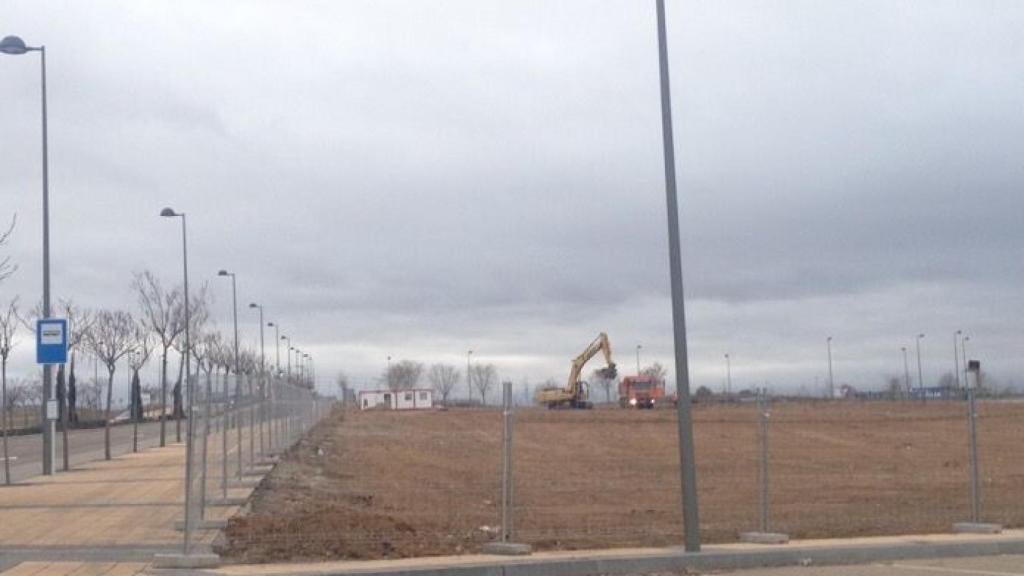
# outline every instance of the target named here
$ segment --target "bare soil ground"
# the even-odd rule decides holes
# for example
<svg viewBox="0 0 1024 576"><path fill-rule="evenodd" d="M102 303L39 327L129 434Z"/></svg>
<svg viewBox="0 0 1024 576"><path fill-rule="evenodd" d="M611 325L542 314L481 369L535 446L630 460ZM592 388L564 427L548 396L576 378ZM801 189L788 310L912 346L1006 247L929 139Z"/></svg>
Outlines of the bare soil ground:
<svg viewBox="0 0 1024 576"><path fill-rule="evenodd" d="M402 557L469 553L495 538L500 518L501 415L498 410L458 409L426 412L335 412L292 449L257 491L248 514L232 519L222 552L240 561ZM799 539L948 531L952 523L970 518L966 409L964 402L894 402L777 403L772 409L770 436L771 528ZM515 539L542 549L563 549L680 544L682 538L676 418L672 410L636 411L609 409L576 412L523 409L515 414ZM694 411L702 537L709 543L735 540L739 532L758 528L758 431L756 407L749 405L698 405ZM979 434L984 520L1024 526L1024 443L1024 403L986 401L979 404Z"/></svg>

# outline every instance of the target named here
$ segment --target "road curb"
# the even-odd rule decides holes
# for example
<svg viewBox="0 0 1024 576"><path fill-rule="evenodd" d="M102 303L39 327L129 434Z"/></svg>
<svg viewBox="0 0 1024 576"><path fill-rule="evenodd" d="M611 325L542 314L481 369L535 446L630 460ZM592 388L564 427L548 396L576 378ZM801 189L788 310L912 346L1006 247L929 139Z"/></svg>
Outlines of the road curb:
<svg viewBox="0 0 1024 576"><path fill-rule="evenodd" d="M604 555L546 558L501 558L473 563L425 564L421 566L368 567L322 567L300 572L283 566L281 572L268 572L266 566L260 567L260 576L347 576L351 575L372 576L578 576L634 574L652 572L692 570L730 570L773 567L842 565L917 559L1018 554L1024 554L1024 539L1004 539L994 540L972 540L968 542L934 542L924 541L881 544L859 544L827 546L782 546L777 548L750 550L711 550L698 553L686 553L680 548L641 554ZM216 572L197 571L196 574L216 574Z"/></svg>

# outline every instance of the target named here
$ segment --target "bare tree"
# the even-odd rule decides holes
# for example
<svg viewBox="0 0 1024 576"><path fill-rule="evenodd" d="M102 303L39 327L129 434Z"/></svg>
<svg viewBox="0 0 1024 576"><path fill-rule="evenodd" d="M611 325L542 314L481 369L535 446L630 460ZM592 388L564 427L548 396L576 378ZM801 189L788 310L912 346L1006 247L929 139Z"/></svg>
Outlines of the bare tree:
<svg viewBox="0 0 1024 576"><path fill-rule="evenodd" d="M472 380L476 389L480 394L482 405L486 405L486 400L487 394L495 385L498 379L496 367L492 364L474 364L471 369L473 376Z"/></svg>
<svg viewBox="0 0 1024 576"><path fill-rule="evenodd" d="M460 372L452 365L439 363L431 366L428 375L428 379L436 392L441 396L442 405L447 405L449 396L460 379Z"/></svg>
<svg viewBox="0 0 1024 576"><path fill-rule="evenodd" d="M209 318L209 309L210 293L206 284L202 284L198 291L189 294L189 310L188 319L190 339L189 337L189 347L194 346L196 340L201 334ZM179 364L178 375L173 391L173 413L176 423L175 433L177 442L181 442L181 421L185 416L183 386L187 386L187 380L183 381L186 359L186 354L191 353L184 349L185 343L183 338L179 337L171 344L179 353ZM184 314L184 306L181 306L177 313ZM184 326L185 320L184 315L179 322Z"/></svg>
<svg viewBox="0 0 1024 576"><path fill-rule="evenodd" d="M342 405L346 405L347 404L350 391L350 384L349 379L346 373L342 371L338 371L336 378L336 383L340 394Z"/></svg>
<svg viewBox="0 0 1024 576"><path fill-rule="evenodd" d="M129 312L102 310L96 314L95 321L87 337L88 345L90 349L105 366L108 372L108 376L104 424L105 432L105 456L106 460L111 460L110 431L113 380L118 361L132 350L136 326L135 322Z"/></svg>
<svg viewBox="0 0 1024 576"><path fill-rule="evenodd" d="M94 411L100 411L102 403L103 386L100 381L95 379L86 383L80 387L81 400L84 406L88 409Z"/></svg>
<svg viewBox="0 0 1024 576"><path fill-rule="evenodd" d="M12 263L10 256L7 256L0 260L0 282L10 277L17 269L17 265ZM16 224L16 215L14 215L9 226L6 231L0 233L0 246L7 244L14 229Z"/></svg>
<svg viewBox="0 0 1024 576"><path fill-rule="evenodd" d="M0 314L0 358L2 378L2 394L0 394L0 404L2 408L4 473L5 484L11 485L8 445L9 424L8 417L7 388L7 366L10 353L17 343L16 336L19 323L17 298L13 298L9 303L5 311Z"/></svg>
<svg viewBox="0 0 1024 576"><path fill-rule="evenodd" d="M28 405L31 401L31 382L21 379L15 379L7 385L7 392L4 399L4 409L8 414L8 418L13 428L14 425L14 410L20 406L23 407ZM23 411L22 427L28 427L27 416L27 411Z"/></svg>
<svg viewBox="0 0 1024 576"><path fill-rule="evenodd" d="M161 349L160 382L161 411L160 422L160 447L166 446L167 367L169 350L184 329L182 289L178 288L167 291L158 279L149 271L134 274L133 283L142 316L141 320L153 335Z"/></svg>
<svg viewBox="0 0 1024 576"><path fill-rule="evenodd" d="M391 365L385 374L385 379L389 389L393 391L414 389L417 386L424 370L424 364L410 360L404 360Z"/></svg>
<svg viewBox="0 0 1024 576"><path fill-rule="evenodd" d="M76 352L83 347L92 323L93 316L91 310L77 305L70 299L61 299L58 306L63 310L69 324L68 337L68 351L70 358L70 363L68 368L66 397L67 401L66 417L69 422L78 422L76 401L77 397L76 385L77 381L75 372L76 362Z"/></svg>
<svg viewBox="0 0 1024 576"><path fill-rule="evenodd" d="M130 400L130 414L133 425L133 452L138 452L138 423L144 419L145 408L142 399L142 391L139 373L142 368L148 361L153 352L154 346L152 335L148 329L142 322L136 321L132 333L132 348L129 358L129 365L131 369Z"/></svg>
<svg viewBox="0 0 1024 576"><path fill-rule="evenodd" d="M652 376L659 381L664 381L668 371L658 362L655 362L641 370L641 375Z"/></svg>

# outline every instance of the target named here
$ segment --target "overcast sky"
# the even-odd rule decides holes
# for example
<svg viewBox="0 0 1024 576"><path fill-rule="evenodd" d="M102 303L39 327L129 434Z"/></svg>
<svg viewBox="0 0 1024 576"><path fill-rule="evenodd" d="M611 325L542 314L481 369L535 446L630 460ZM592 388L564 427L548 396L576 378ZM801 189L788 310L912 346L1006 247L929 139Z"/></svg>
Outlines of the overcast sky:
<svg viewBox="0 0 1024 576"><path fill-rule="evenodd" d="M237 272L240 305L258 300L300 348L314 354L325 390L339 368L366 385L385 367L386 356L465 365L467 349L515 382L565 378L570 360L600 331L608 332L621 365L635 371L635 346L642 343L641 361L673 365L654 0L601 1L73 2L5 0L0 8L0 32L48 46L53 292L91 307L136 307L129 285L132 272L150 269L170 283L180 278L180 228L157 214L166 205L188 213L192 282L210 282L219 327L230 328L230 284L214 276L221 267ZM732 354L734 386L819 389L827 379L826 336L833 336L836 382L879 388L887 375L903 375L902 345L908 347L915 380L914 334L925 332L921 354L926 385L953 368L953 332L970 333L968 353L1001 381L1022 380L1024 225L1024 5L1015 1L706 2L667 0L692 383L722 388L725 352ZM40 299L39 56L0 57L0 221L17 213L18 227L6 251L21 268L0 287L0 298ZM243 343L258 342L256 315L240 308ZM28 334L15 355L16 374L32 368Z"/></svg>

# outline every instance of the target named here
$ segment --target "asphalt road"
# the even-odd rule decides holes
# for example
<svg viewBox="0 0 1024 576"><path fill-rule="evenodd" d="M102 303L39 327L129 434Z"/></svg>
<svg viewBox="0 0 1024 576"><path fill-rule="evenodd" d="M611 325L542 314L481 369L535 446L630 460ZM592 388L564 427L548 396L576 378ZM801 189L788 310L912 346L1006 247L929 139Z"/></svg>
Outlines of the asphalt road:
<svg viewBox="0 0 1024 576"><path fill-rule="evenodd" d="M8 439L8 449L11 460L11 475L14 482L42 474L42 434L33 435L13 436ZM70 463L73 468L75 464L104 459L104 428L81 430L69 430ZM130 452L132 448L133 425L119 425L111 428L111 447L113 456ZM139 449L159 446L160 422L139 424ZM55 466L58 472L63 468L63 434L58 431L56 435L56 449ZM176 439L174 421L167 421L167 443L173 443ZM182 433L185 433L185 422L182 422ZM0 480L3 472L0 465ZM0 453L0 464L2 464L2 453Z"/></svg>
<svg viewBox="0 0 1024 576"><path fill-rule="evenodd" d="M1024 576L1024 555L1004 555L979 557L918 560L909 560L884 564L874 564L824 567L820 566L792 567L736 571L727 573L736 576Z"/></svg>

